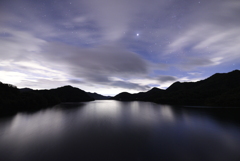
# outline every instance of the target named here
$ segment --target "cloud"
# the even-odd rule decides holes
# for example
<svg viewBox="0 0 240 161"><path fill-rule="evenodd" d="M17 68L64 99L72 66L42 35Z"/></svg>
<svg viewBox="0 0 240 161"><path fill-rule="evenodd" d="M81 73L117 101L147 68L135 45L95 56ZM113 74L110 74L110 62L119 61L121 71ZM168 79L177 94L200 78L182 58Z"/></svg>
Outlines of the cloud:
<svg viewBox="0 0 240 161"><path fill-rule="evenodd" d="M153 77L147 77L143 78L131 79L129 81L140 85L143 86L147 86L147 87L151 86L157 87L161 89L165 89L175 82L179 81L182 82L194 82L198 81L202 79L202 75L200 78L200 74L195 74L197 75L190 75L190 77L188 76L181 77L166 75L161 75Z"/></svg>
<svg viewBox="0 0 240 161"><path fill-rule="evenodd" d="M9 36L6 36L0 37L0 41L1 47L0 45L1 60L6 60L4 59L11 60L25 60L30 58L32 54L38 53L41 49L41 45L45 44L47 42L43 40L35 37L31 34L30 33L21 31L13 30L5 28L0 28L1 32L2 33L7 35Z"/></svg>
<svg viewBox="0 0 240 161"><path fill-rule="evenodd" d="M27 75L22 73L11 71L0 71L0 76L1 80L0 82L2 82L15 85L16 84L20 82L21 80L26 78L27 76Z"/></svg>
<svg viewBox="0 0 240 161"><path fill-rule="evenodd" d="M172 81L170 82L175 81L177 80L177 78L173 76L161 75L163 76L160 76L157 78L160 82L161 83Z"/></svg>
<svg viewBox="0 0 240 161"><path fill-rule="evenodd" d="M18 85L23 86L30 85L31 88L35 84L41 88L37 82L39 81L43 82L50 81L62 82L56 84L61 84L65 81L69 80L69 83L80 84L79 78L85 81L81 81L82 84L89 84L93 83L123 88L144 89L147 88L130 82L112 81L109 78L113 76L122 77L130 77L138 75L145 75L148 71L148 63L135 53L126 50L117 46L111 45L102 46L94 48L84 48L76 46L64 44L63 43L47 42L36 37L29 33L21 31L9 30L3 30L9 34L1 39L3 45L0 48L3 54L0 66L4 71L13 71L21 76L16 82L12 82L10 76L6 77L6 73L4 79L10 83L18 83ZM11 60L11 63L8 61Z"/></svg>
<svg viewBox="0 0 240 161"><path fill-rule="evenodd" d="M206 25L205 27L199 26L198 27L189 29L182 37L177 38L173 43L169 45L169 52L172 53L180 52L184 52L187 54L181 57L184 59L180 62L179 66L183 67L186 69L194 69L200 67L214 66L219 64L226 63L239 60L240 58L239 52L240 48L238 44L240 40L240 30L237 28L226 29L218 26L212 26Z"/></svg>
<svg viewBox="0 0 240 161"><path fill-rule="evenodd" d="M119 87L127 89L133 89L143 91L149 90L151 88L147 85L145 85L143 86L136 83L134 83L123 81L114 81L110 83L110 86Z"/></svg>
<svg viewBox="0 0 240 161"><path fill-rule="evenodd" d="M109 79L112 77L118 77L128 79L132 77L147 75L148 71L148 63L135 53L127 51L121 48L114 46L102 46L95 48L88 49L71 46L66 45L62 44L55 43L51 44L50 42L48 48L47 46L46 55L43 57L48 61L52 61L53 59L55 63L65 64L66 68L62 70L68 70L68 73L71 73L72 77L79 78L83 80L85 84L100 84L106 86L127 89L146 90L150 87L146 86L142 86L138 84L129 82L127 80L123 81ZM74 80L70 80L71 83L81 83Z"/></svg>
<svg viewBox="0 0 240 161"><path fill-rule="evenodd" d="M186 70L193 70L200 67L205 67L212 66L220 64L220 62L221 58L206 58L202 57L196 58L192 57L194 58L185 58L184 62L183 62L178 65L181 69Z"/></svg>
<svg viewBox="0 0 240 161"><path fill-rule="evenodd" d="M42 79L26 80L24 79L17 83L16 84L18 88L22 88L26 87L34 89L49 89L56 88L67 85L66 82L66 80L61 80L47 79L42 78Z"/></svg>
<svg viewBox="0 0 240 161"><path fill-rule="evenodd" d="M71 79L67 81L74 84L79 84L84 83L82 81L75 79Z"/></svg>
<svg viewBox="0 0 240 161"><path fill-rule="evenodd" d="M70 2L64 1L37 1L16 0L12 1L1 1L0 27L0 68L5 80L10 80L16 73L16 83L24 82L32 87L39 85L35 82L42 82L57 85L72 83L86 89L103 91L104 88L123 90L131 88L138 90L147 90L150 84L160 84L160 87L166 87L173 82L186 77L191 81L196 78L188 78L188 73L201 72L201 77L208 76L221 68L233 69L228 64L237 64L240 60L240 31L239 27L240 23L239 10L240 2L236 0L209 0L193 1L185 0L179 1L153 0L147 1L131 0L111 0L94 0L84 1L74 0Z"/></svg>
<svg viewBox="0 0 240 161"><path fill-rule="evenodd" d="M107 41L115 41L121 38L128 29L128 24L129 26L130 19L129 15L131 15L133 10L126 6L128 5L126 1L125 0L121 1L114 1L116 0L110 1L105 0L101 1L95 0L91 0L86 2L86 4L89 8L92 14L91 17L93 17L97 21L101 28L103 32L104 39ZM115 14L110 14L110 13L114 13Z"/></svg>
<svg viewBox="0 0 240 161"><path fill-rule="evenodd" d="M94 48L87 49L63 44L59 43L49 43L45 49L44 58L49 61L52 61L65 64L70 68L72 74L78 77L85 76L91 78L103 76L117 76L115 75L122 76L130 76L133 74L137 75L146 74L148 70L147 62L135 53L127 51L121 48L114 46L102 46Z"/></svg>
<svg viewBox="0 0 240 161"><path fill-rule="evenodd" d="M186 70L195 70L203 67L207 67L218 66L224 64L230 64L234 62L238 62L240 60L240 56L239 52L240 48L238 44L240 40L240 29L236 26L240 26L240 20L238 16L239 12L236 8L240 5L240 2L234 1L235 0L227 1L218 1L212 0L207 2L203 1L196 7L192 6L191 10L196 10L187 16L181 21L188 25L181 29L180 33L174 35L172 34L171 42L166 46L165 55L177 55L180 59L176 62L176 67Z"/></svg>

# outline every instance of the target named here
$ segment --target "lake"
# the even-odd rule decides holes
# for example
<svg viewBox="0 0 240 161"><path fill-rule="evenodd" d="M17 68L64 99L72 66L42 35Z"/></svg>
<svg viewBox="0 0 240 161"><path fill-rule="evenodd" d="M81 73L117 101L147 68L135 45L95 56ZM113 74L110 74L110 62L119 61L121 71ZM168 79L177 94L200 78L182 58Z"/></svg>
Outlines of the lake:
<svg viewBox="0 0 240 161"><path fill-rule="evenodd" d="M227 109L221 108L195 108L165 105L161 105L147 102L124 102L108 100L90 102L58 105L51 108L33 113L19 113L12 117L0 119L0 161L51 161L96 160L123 161L128 160L139 161L144 160L169 161L173 160L190 161L240 161L240 110L236 108Z"/></svg>

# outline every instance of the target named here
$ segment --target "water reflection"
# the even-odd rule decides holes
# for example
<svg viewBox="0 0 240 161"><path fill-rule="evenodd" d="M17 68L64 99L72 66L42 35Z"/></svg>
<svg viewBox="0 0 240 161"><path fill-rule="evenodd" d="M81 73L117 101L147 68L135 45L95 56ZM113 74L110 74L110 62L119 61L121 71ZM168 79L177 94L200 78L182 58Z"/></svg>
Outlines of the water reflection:
<svg viewBox="0 0 240 161"><path fill-rule="evenodd" d="M168 106L170 105L158 105L153 103L141 102L98 101L79 104L65 104L31 114L20 113L12 118L0 121L0 159L5 161L12 160L24 161L31 160L98 160L102 159L109 160L189 160L199 161L206 160L212 161L217 160L240 160L240 155L238 151L240 147L240 130L238 117L240 113L238 109L196 109Z"/></svg>
<svg viewBox="0 0 240 161"><path fill-rule="evenodd" d="M161 109L160 107L160 113L164 120L167 120L173 122L175 120L174 117L173 108L172 110L171 106L169 106L165 105L164 107L163 105Z"/></svg>
<svg viewBox="0 0 240 161"><path fill-rule="evenodd" d="M51 110L47 110L45 111L41 111L38 113L32 115L20 113L18 114L10 121L9 122L8 126L1 126L0 129L2 133L1 132L0 142L5 144L9 144L9 146L16 148L16 152L23 149L24 148L30 148L27 146L42 140L45 141L59 134L61 134L61 132L64 122L61 111Z"/></svg>

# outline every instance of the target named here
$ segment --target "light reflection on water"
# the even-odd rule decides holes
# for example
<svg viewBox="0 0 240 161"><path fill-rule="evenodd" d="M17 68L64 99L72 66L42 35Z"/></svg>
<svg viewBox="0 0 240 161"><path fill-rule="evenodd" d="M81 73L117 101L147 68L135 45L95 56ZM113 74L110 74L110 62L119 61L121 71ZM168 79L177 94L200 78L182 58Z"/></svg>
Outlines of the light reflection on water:
<svg viewBox="0 0 240 161"><path fill-rule="evenodd" d="M88 160L98 160L102 159L113 160L192 160L196 161L207 160L240 160L240 156L239 152L240 146L240 128L239 120L232 119L232 113L239 114L239 110L233 110L227 113L220 109L216 110L202 109L193 109L169 106L170 105L158 105L153 103L143 102L96 101L82 104L75 104L76 108L72 108L74 104L59 105L52 108L40 111L32 114L20 113L11 118L0 120L0 160L8 161L23 160L77 160L81 159Z"/></svg>

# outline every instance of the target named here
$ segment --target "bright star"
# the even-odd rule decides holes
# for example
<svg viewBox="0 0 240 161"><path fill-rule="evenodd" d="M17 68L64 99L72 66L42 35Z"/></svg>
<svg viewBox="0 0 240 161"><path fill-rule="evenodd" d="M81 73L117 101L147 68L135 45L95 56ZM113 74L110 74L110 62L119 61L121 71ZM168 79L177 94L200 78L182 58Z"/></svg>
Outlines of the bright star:
<svg viewBox="0 0 240 161"><path fill-rule="evenodd" d="M136 36L139 36L139 33L137 33Z"/></svg>

